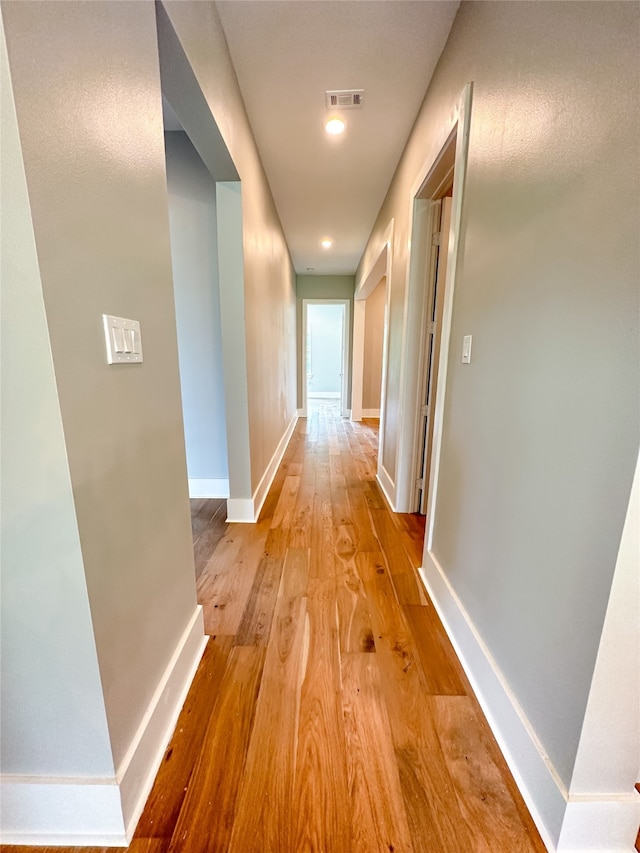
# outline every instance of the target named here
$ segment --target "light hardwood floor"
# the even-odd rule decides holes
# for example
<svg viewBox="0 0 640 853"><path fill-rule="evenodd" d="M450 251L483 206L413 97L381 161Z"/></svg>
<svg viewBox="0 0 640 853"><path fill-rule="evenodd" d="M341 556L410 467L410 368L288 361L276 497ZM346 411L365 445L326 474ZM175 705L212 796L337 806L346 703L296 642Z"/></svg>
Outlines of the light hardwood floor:
<svg viewBox="0 0 640 853"><path fill-rule="evenodd" d="M351 424L328 405L298 423L257 525L228 525L198 580L199 599L204 606L207 632L212 635L130 849L134 853L391 853L521 853L545 850L436 614L417 576L425 525L417 516L391 514L376 484L377 421Z"/></svg>
<svg viewBox="0 0 640 853"><path fill-rule="evenodd" d="M197 579L204 569L220 540L225 534L227 530L226 515L226 499L193 499L190 501L193 541L195 573Z"/></svg>

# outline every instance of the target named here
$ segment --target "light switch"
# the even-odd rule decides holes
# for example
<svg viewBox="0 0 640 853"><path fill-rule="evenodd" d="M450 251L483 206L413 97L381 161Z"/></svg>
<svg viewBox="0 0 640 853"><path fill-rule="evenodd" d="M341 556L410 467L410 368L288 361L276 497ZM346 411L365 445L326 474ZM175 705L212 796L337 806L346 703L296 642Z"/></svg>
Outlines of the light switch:
<svg viewBox="0 0 640 853"><path fill-rule="evenodd" d="M140 327L140 322L104 314L103 319L108 364L125 363L138 363L143 362Z"/></svg>
<svg viewBox="0 0 640 853"><path fill-rule="evenodd" d="M111 327L111 337L113 345L113 348L116 353L120 353L124 352L125 347L124 340L124 330L119 327Z"/></svg>
<svg viewBox="0 0 640 853"><path fill-rule="evenodd" d="M463 337L462 358L461 360L463 364L469 364L471 360L472 335L467 335Z"/></svg>

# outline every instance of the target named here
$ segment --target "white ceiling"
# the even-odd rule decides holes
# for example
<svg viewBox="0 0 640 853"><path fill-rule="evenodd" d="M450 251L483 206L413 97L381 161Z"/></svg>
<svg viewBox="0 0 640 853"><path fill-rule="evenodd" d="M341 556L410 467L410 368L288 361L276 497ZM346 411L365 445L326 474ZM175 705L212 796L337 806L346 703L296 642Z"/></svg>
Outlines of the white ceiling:
<svg viewBox="0 0 640 853"><path fill-rule="evenodd" d="M245 0L218 0L217 4L245 104L297 273L333 274L354 273L459 7L458 0ZM326 89L364 89L364 107L340 111L348 126L342 138L328 138L322 127L330 114L325 105ZM328 251L320 247L321 238L332 237L335 245Z"/></svg>

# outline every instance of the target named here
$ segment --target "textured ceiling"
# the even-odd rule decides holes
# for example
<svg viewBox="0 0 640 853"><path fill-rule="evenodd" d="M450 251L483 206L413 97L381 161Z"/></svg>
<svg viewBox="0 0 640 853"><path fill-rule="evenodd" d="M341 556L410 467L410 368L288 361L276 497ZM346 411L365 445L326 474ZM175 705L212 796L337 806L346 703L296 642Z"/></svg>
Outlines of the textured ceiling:
<svg viewBox="0 0 640 853"><path fill-rule="evenodd" d="M354 273L460 4L457 0L277 0L218 0L217 5L247 110L297 273ZM365 89L363 108L335 112L347 121L347 131L341 138L328 138L322 127L330 114L325 105L326 89ZM320 240L327 235L335 241L329 251L320 248Z"/></svg>

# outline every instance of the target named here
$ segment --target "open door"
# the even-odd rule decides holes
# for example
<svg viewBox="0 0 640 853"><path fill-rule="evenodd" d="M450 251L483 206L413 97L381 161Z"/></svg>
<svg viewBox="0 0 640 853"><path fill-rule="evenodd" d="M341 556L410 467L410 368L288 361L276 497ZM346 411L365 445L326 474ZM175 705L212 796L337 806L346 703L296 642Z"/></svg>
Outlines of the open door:
<svg viewBox="0 0 640 853"><path fill-rule="evenodd" d="M441 201L433 203L440 206L439 229L432 235L437 247L436 260L431 274L432 278L428 288L429 296L425 368L425 374L422 381L422 392L420 415L420 434L418 466L414 507L421 515L426 515L432 452L434 414L441 343L441 336L449 237L451 220L452 200L451 196L445 196Z"/></svg>

